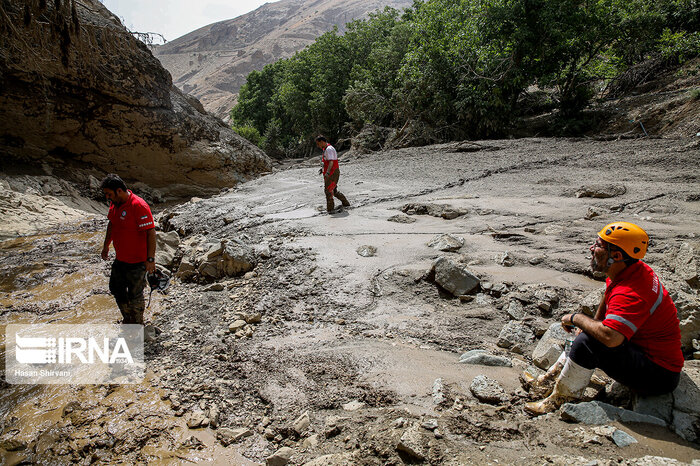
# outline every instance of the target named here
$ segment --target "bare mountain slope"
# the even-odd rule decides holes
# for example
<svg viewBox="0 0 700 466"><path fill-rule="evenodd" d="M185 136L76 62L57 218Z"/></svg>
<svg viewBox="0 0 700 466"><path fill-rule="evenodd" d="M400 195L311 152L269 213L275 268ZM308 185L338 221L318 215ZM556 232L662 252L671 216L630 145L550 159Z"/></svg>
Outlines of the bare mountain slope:
<svg viewBox="0 0 700 466"><path fill-rule="evenodd" d="M371 12L389 6L399 9L412 6L412 0L283 0L278 2L266 4L254 11L236 18L211 24L154 49L154 54L171 74L174 85L198 98L209 112L226 119L237 98L237 93L251 71L262 69L265 65L290 56L310 44L320 35L336 26L342 31L346 23L366 16Z"/></svg>

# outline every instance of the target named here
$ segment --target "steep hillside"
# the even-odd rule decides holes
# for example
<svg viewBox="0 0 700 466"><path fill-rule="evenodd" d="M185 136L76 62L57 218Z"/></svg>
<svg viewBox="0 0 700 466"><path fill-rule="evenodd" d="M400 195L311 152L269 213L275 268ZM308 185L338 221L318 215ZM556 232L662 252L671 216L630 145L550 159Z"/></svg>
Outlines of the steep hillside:
<svg viewBox="0 0 700 466"><path fill-rule="evenodd" d="M117 172L128 182L143 182L159 191L163 197L211 194L268 170L270 162L263 152L240 137L219 120L205 113L199 102L175 89L169 75L144 44L134 38L98 0L76 0L61 2L38 2L22 0L0 3L0 134L0 174L8 173L8 168L32 167L43 175L53 175L87 185L89 176L98 177L107 172Z"/></svg>
<svg viewBox="0 0 700 466"><path fill-rule="evenodd" d="M171 74L175 85L198 98L207 110L224 119L228 119L228 113L236 101L238 91L251 71L262 69L265 65L290 56L311 43L320 35L337 25L341 31L347 22L367 16L370 12L389 6L399 9L412 6L412 0L283 0L278 2L266 4L254 11L234 19L211 24L154 49L154 54Z"/></svg>

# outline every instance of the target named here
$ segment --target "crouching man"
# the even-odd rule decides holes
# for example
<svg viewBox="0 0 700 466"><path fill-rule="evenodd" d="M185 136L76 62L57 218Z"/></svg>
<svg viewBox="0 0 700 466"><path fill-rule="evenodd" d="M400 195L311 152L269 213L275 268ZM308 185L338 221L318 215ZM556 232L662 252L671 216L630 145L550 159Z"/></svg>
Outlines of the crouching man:
<svg viewBox="0 0 700 466"><path fill-rule="evenodd" d="M155 272L155 262L156 238L155 227L151 211L147 203L128 189L122 179L117 174L109 174L102 182L101 186L105 196L111 203L108 214L109 221L101 254L103 261L108 259L110 245L112 242L117 255L112 265L109 286L123 317L123 324L143 324L145 305L143 292L146 282L146 272L151 273Z"/></svg>
<svg viewBox="0 0 700 466"><path fill-rule="evenodd" d="M638 395L651 396L669 393L677 387L684 360L681 350L679 322L675 305L653 270L641 260L646 254L649 238L645 231L636 225L625 222L615 222L603 227L591 248L591 267L594 272L601 272L607 276L605 294L594 318L579 313L567 314L562 317L562 325L567 332L579 329L570 351L549 396L541 401L526 404L525 410L536 416L554 411L564 403L581 397L595 369L600 368L610 377L629 388ZM550 390L542 389L548 378L554 379L551 371L533 382L533 386L545 395Z"/></svg>

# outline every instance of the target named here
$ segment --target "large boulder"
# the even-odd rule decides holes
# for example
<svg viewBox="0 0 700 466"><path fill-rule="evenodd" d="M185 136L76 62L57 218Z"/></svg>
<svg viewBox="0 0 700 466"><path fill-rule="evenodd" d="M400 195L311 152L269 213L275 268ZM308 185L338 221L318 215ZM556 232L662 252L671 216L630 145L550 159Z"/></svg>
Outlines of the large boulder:
<svg viewBox="0 0 700 466"><path fill-rule="evenodd" d="M433 265L433 269L435 276L435 282L449 292L456 296L464 295L474 290L479 286L480 280L462 264L456 261L441 256Z"/></svg>
<svg viewBox="0 0 700 466"><path fill-rule="evenodd" d="M680 380L679 385L673 393L673 414L672 426L675 432L688 441L700 443L700 405L697 404L700 399L700 361L686 361Z"/></svg>
<svg viewBox="0 0 700 466"><path fill-rule="evenodd" d="M560 323L557 322L551 325L539 341L533 353L533 361L536 366L547 370L559 357L564 349L566 340L569 335L564 331Z"/></svg>
<svg viewBox="0 0 700 466"><path fill-rule="evenodd" d="M0 35L2 90L0 97L0 150L3 158L15 163L33 165L47 164L58 168L69 178L79 171L93 167L103 174L109 172L119 173L128 183L142 181L165 195L174 197L213 193L270 169L270 161L261 150L236 134L220 120L204 112L194 99L185 95L172 85L171 77L144 43L135 38L98 0L75 1L75 16L71 12L71 2L38 2L18 0L4 3L0 26L6 33ZM22 24L26 14L28 25Z"/></svg>
<svg viewBox="0 0 700 466"><path fill-rule="evenodd" d="M156 232L156 263L164 266L169 269L173 264L180 241L178 233L174 231L168 232Z"/></svg>
<svg viewBox="0 0 700 466"><path fill-rule="evenodd" d="M198 269L199 275L205 279L217 279L225 277L239 276L253 269L256 264L255 257L251 248L239 241L235 240L222 240L221 242L211 244L208 250L198 257Z"/></svg>
<svg viewBox="0 0 700 466"><path fill-rule="evenodd" d="M700 288L700 277L699 272L700 256L700 248L694 245L687 243L683 243L680 248L675 261L675 273L690 286L695 289Z"/></svg>
<svg viewBox="0 0 700 466"><path fill-rule="evenodd" d="M503 348L511 348L517 346L521 347L532 343L535 339L535 335L531 329L518 321L508 321L502 329L499 335L497 345Z"/></svg>
<svg viewBox="0 0 700 466"><path fill-rule="evenodd" d="M700 338L700 299L694 295L680 291L673 291L672 296L677 309L681 336L681 346L686 349L692 348L692 340Z"/></svg>

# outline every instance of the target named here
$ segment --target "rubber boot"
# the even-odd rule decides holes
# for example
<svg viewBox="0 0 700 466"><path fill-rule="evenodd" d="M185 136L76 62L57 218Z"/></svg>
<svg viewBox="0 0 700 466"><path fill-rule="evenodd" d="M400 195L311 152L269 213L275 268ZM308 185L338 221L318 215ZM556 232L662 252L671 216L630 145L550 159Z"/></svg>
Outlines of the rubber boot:
<svg viewBox="0 0 700 466"><path fill-rule="evenodd" d="M568 358L554 387L552 393L546 398L540 401L527 403L524 408L529 413L537 416L555 411L564 403L581 398L582 395L589 382L594 370L584 368L569 359Z"/></svg>
<svg viewBox="0 0 700 466"><path fill-rule="evenodd" d="M351 205L350 204L346 197L336 189L334 191L334 196L339 199L344 207L348 207Z"/></svg>
<svg viewBox="0 0 700 466"><path fill-rule="evenodd" d="M561 355L555 363L551 365L547 371L537 377L533 377L529 372L525 371L521 374L520 379L523 386L535 399L547 397L551 394L557 378L561 372L566 361L566 355L563 351Z"/></svg>

